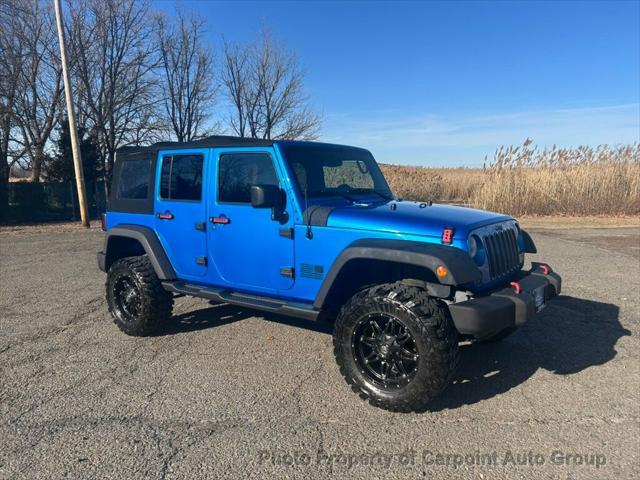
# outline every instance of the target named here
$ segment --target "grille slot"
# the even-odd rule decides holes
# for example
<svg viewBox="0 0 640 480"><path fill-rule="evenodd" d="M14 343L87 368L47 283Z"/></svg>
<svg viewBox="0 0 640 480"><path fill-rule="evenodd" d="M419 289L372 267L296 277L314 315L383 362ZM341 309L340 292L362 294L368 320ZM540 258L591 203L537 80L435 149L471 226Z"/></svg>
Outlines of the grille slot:
<svg viewBox="0 0 640 480"><path fill-rule="evenodd" d="M492 280L507 274L519 268L520 266L518 251L516 234L514 228L505 228L505 229L484 236L484 243L487 251L490 277Z"/></svg>

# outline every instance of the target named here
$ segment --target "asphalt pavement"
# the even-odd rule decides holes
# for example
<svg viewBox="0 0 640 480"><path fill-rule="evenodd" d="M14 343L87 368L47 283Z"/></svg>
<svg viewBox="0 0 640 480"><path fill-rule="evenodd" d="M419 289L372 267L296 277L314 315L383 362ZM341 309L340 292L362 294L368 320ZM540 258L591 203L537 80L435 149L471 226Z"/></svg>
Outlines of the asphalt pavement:
<svg viewBox="0 0 640 480"><path fill-rule="evenodd" d="M125 337L112 323L104 301L104 274L97 269L95 255L103 240L100 230L63 232L22 230L0 233L0 479L116 478L120 479L273 478L381 478L640 478L640 311L640 228L532 231L540 253L532 258L545 260L564 276L563 294L514 335L496 344L464 344L455 381L427 412L416 414L391 413L372 407L353 394L340 375L332 355L330 328L188 298L177 299L173 319L154 338Z"/></svg>

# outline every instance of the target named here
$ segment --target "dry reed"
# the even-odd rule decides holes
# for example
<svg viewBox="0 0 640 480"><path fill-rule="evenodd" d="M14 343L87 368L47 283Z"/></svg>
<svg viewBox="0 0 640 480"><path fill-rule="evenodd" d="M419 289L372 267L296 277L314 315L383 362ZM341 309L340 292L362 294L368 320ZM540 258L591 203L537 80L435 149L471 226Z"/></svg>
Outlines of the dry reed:
<svg viewBox="0 0 640 480"><path fill-rule="evenodd" d="M553 147L540 150L528 138L521 146L500 147L495 153L493 160L485 164L483 168L435 168L383 165L384 172L395 194L406 199L459 203L479 208L517 215L640 215L640 144L611 147L606 144L595 148L582 146L573 149Z"/></svg>

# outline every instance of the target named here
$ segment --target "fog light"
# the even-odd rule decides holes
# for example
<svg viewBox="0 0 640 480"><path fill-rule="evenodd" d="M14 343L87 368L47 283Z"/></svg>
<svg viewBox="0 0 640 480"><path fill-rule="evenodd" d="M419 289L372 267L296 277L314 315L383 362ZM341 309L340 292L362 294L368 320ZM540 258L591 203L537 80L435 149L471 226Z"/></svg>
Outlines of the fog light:
<svg viewBox="0 0 640 480"><path fill-rule="evenodd" d="M439 265L436 270L436 273L439 278L443 278L447 276L448 272L448 270L445 266L441 265Z"/></svg>

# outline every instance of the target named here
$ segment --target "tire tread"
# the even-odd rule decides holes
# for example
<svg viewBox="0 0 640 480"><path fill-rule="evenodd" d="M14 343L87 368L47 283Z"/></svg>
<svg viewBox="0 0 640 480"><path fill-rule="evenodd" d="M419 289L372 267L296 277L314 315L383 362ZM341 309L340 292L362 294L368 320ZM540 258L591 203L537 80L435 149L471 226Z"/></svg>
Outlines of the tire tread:
<svg viewBox="0 0 640 480"><path fill-rule="evenodd" d="M458 335L445 304L439 300L431 297L422 289L399 282L377 285L360 291L350 298L342 308L336 320L334 339L334 355L339 366L341 374L354 392L374 406L392 411L403 412L420 411L451 382L459 359ZM345 354L338 332L346 316L362 314L375 300L383 297L413 315L421 329L421 340L429 344L430 357L438 368L431 369L429 383L418 390L414 390L413 394L391 399L380 398L351 374L345 363Z"/></svg>
<svg viewBox="0 0 640 480"><path fill-rule="evenodd" d="M161 324L171 318L173 305L173 296L163 288L161 283L155 272L151 263L147 256L126 257L114 262L109 271L106 283L106 294L108 307L114 322L119 329L128 335L135 336L147 336L153 334ZM124 268L139 282L142 297L143 311L135 323L131 325L126 325L117 318L110 296L112 273Z"/></svg>

